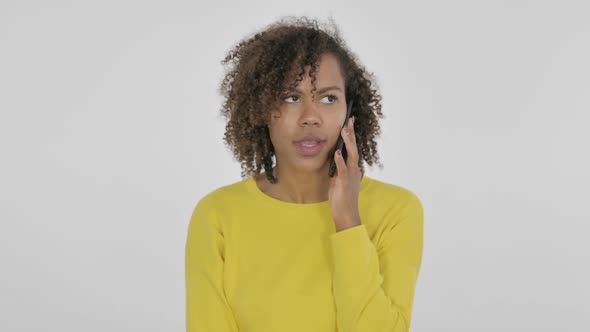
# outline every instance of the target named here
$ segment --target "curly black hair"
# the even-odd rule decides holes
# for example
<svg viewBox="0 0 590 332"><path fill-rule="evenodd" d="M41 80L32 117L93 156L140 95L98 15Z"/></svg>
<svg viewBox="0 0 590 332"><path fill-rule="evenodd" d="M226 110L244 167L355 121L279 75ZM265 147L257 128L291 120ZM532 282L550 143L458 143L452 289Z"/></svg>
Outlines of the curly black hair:
<svg viewBox="0 0 590 332"><path fill-rule="evenodd" d="M378 155L376 139L381 133L378 118L383 118L380 101L381 97L377 90L374 75L366 70L347 47L335 23L330 19L331 26L326 26L304 16L300 17L286 16L243 39L232 48L220 64L227 65L230 61L232 65L226 73L218 91L225 99L220 113L227 119L224 137L225 144L232 150L235 159L241 163L242 177L257 175L264 168L267 179L272 183L278 182L272 171L275 153L267 126L274 111L278 110L282 93L286 87L295 87L303 78L305 66L311 65L310 74L314 92L319 57L326 53L333 54L338 60L344 78L347 103L353 101L352 115L355 119L354 128L359 155L359 168L364 173L363 160L370 165L376 163L382 168Z"/></svg>

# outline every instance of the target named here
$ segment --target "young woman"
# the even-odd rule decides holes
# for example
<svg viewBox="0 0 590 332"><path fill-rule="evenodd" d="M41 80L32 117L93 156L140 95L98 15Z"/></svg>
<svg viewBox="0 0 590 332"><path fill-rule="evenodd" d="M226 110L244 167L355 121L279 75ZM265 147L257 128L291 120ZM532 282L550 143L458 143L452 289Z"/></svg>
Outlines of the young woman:
<svg viewBox="0 0 590 332"><path fill-rule="evenodd" d="M363 160L370 165L378 161L376 138L380 132L378 118L382 117L380 99L374 81L347 47L336 29L319 28L315 20L287 17L237 44L222 63L234 65L223 79L220 91L226 98L222 110L227 119L225 141L242 165L242 180L219 188L209 193L196 204L189 225L186 246L186 323L188 332L207 331L217 332L236 331L249 332L410 331L414 292L421 264L423 243L423 209L419 198L409 189L364 176ZM348 154L346 161L335 147L341 135ZM351 119L344 124L349 103L353 104ZM328 174L333 161L336 166L336 175Z"/></svg>

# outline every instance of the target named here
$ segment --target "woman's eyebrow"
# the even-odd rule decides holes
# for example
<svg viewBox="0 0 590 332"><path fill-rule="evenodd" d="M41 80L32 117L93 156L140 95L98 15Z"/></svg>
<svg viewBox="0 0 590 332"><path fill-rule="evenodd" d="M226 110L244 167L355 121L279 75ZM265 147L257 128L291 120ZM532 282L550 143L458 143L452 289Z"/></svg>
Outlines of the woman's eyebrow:
<svg viewBox="0 0 590 332"><path fill-rule="evenodd" d="M342 88L341 90L338 86L327 86L329 87L324 87L318 90L318 94L320 94L330 90L338 90L341 92L342 92ZM296 92L301 94L302 92L302 91L296 88L288 88L287 90L291 92Z"/></svg>

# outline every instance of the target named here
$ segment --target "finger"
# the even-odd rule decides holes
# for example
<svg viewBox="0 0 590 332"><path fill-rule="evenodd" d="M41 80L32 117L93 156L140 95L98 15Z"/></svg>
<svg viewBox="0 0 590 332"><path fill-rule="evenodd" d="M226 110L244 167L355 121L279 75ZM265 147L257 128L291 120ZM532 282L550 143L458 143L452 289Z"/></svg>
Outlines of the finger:
<svg viewBox="0 0 590 332"><path fill-rule="evenodd" d="M356 145L356 139L355 124L355 118L356 117L352 116L350 122L351 120L349 131L350 129L350 133L353 141Z"/></svg>
<svg viewBox="0 0 590 332"><path fill-rule="evenodd" d="M350 167L350 165L357 165L359 156L358 155L358 148L357 146L353 123L351 118L348 122L346 127L342 128L342 134L346 147L348 156L347 157L347 163ZM348 133L347 131L348 128Z"/></svg>
<svg viewBox="0 0 590 332"><path fill-rule="evenodd" d="M347 167L347 166L341 153L339 155L340 150L336 150L334 158L337 169L337 173L338 177L342 176L346 176L348 172Z"/></svg>

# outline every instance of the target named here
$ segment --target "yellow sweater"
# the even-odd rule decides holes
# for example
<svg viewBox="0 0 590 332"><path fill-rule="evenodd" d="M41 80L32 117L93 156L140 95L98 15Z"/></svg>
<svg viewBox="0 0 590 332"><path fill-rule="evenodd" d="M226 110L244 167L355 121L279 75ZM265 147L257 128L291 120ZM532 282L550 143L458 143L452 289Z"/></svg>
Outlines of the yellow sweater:
<svg viewBox="0 0 590 332"><path fill-rule="evenodd" d="M336 232L328 201L310 204L290 203L273 198L261 191L252 177L213 190L201 199L194 208L188 227L185 261L186 283L186 332L334 332L406 332L410 329L414 292L421 264L423 245L423 207L418 197L409 189L380 181L364 175L361 182L359 196L359 209L362 225Z"/></svg>

